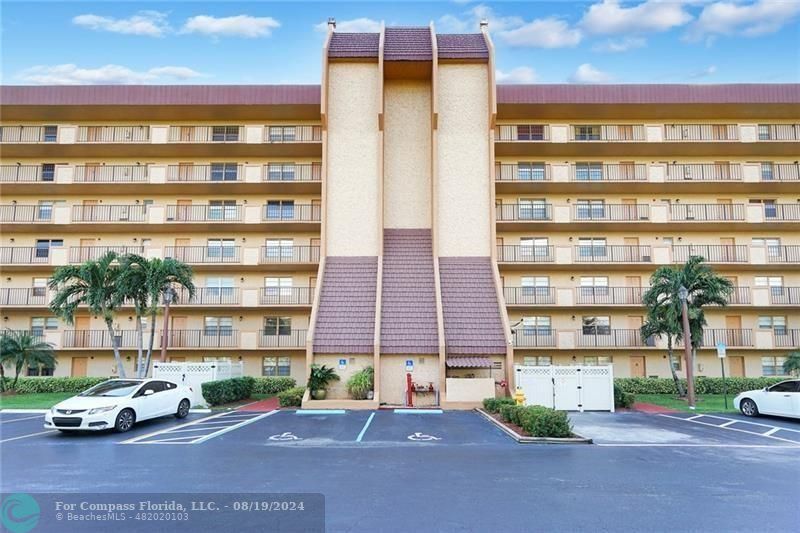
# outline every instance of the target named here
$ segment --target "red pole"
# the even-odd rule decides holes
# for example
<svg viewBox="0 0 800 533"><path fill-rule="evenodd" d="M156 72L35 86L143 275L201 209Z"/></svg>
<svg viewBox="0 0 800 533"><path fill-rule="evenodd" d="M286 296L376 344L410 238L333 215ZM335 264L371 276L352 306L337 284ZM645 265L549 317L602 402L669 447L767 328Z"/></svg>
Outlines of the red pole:
<svg viewBox="0 0 800 533"><path fill-rule="evenodd" d="M411 374L407 372L406 376L407 386L407 407L413 407L413 402L412 381Z"/></svg>

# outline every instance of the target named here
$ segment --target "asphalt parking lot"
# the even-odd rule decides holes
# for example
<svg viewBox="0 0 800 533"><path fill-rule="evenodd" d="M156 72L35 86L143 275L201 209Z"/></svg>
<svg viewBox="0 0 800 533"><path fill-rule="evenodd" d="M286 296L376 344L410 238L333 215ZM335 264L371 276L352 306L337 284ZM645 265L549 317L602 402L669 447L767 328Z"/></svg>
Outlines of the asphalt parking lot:
<svg viewBox="0 0 800 533"><path fill-rule="evenodd" d="M595 439L595 445L519 445L474 412L446 411L440 414L405 414L385 411L349 411L342 414L297 414L293 412L192 414L185 421L168 417L136 425L129 433L66 434L44 430L41 416L0 413L0 489L4 492L278 492L323 493L326 501L327 531L424 529L442 531L532 530L573 531L577 529L643 531L792 531L800 519L796 496L800 491L800 440L800 423L786 419L758 418L740 426L741 416L721 415L726 420L688 415L663 416L638 413L573 413L575 430Z"/></svg>

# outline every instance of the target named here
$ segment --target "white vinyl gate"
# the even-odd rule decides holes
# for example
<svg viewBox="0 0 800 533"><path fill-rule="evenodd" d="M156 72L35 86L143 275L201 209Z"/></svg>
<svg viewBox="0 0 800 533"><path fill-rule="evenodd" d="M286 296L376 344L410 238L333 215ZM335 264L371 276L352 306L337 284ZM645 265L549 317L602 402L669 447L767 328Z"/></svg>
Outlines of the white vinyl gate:
<svg viewBox="0 0 800 533"><path fill-rule="evenodd" d="M157 379L163 379L190 386L193 390L192 406L206 406L206 401L202 395L202 383L207 382L243 376L243 363L218 362L195 362L165 363L157 362L153 364L152 378Z"/></svg>
<svg viewBox="0 0 800 533"><path fill-rule="evenodd" d="M566 411L614 411L613 376L613 366L535 366L515 365L516 386L525 393L525 405L540 405Z"/></svg>

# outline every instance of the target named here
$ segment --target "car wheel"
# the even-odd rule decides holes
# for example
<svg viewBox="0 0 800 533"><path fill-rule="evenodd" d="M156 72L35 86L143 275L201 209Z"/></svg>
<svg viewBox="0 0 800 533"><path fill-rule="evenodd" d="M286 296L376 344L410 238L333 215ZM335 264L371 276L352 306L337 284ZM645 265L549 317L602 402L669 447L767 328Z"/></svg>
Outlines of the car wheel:
<svg viewBox="0 0 800 533"><path fill-rule="evenodd" d="M129 409L124 409L117 415L115 423L115 427L116 431L121 433L126 432L132 428L135 422L135 414L133 410Z"/></svg>
<svg viewBox="0 0 800 533"><path fill-rule="evenodd" d="M180 419L184 418L189 415L190 404L187 399L183 399L179 404L177 410L175 414L176 418Z"/></svg>
<svg viewBox="0 0 800 533"><path fill-rule="evenodd" d="M749 399L743 399L740 405L740 410L743 415L750 417L758 416L759 412L756 404L753 400Z"/></svg>

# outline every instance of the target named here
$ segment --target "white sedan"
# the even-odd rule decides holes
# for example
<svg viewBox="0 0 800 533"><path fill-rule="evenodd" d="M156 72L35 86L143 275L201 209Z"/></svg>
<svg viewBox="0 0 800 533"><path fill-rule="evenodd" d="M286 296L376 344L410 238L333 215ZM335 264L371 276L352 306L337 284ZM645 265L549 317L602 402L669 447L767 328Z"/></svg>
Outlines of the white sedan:
<svg viewBox="0 0 800 533"><path fill-rule="evenodd" d="M75 396L57 404L45 415L44 427L61 431L114 429L119 432L128 431L136 422L168 415L183 418L187 416L191 406L192 388L169 381L149 379L113 379L97 385Z"/></svg>
<svg viewBox="0 0 800 533"><path fill-rule="evenodd" d="M733 399L734 407L738 409L746 416L757 416L761 414L800 418L800 380L795 379L781 382L763 389L742 392Z"/></svg>

